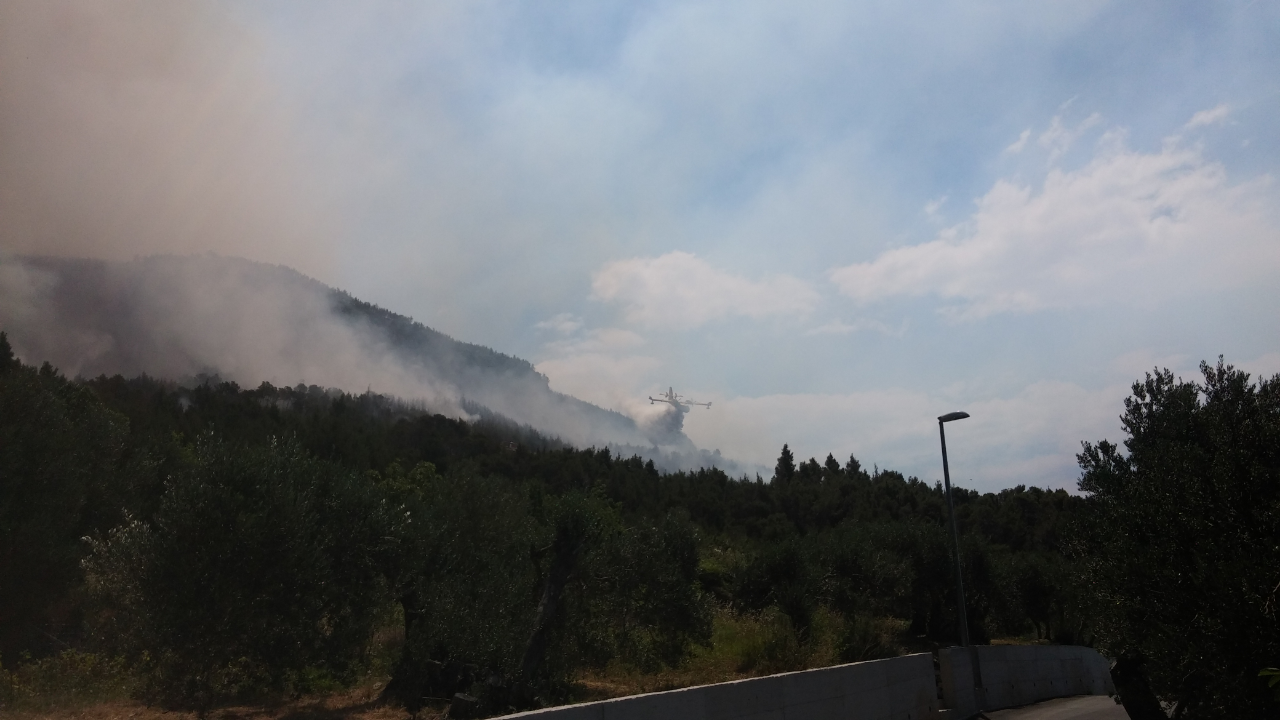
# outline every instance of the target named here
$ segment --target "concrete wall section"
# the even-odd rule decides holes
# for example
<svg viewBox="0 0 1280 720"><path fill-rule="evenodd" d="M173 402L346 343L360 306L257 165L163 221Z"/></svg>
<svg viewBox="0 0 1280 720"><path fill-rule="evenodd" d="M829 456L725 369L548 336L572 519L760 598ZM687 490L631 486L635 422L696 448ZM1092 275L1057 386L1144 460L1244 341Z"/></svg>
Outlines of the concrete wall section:
<svg viewBox="0 0 1280 720"><path fill-rule="evenodd" d="M978 646L971 649L947 648L939 651L940 671L944 706L955 709L959 716L969 715L979 709L990 710L1024 705L1052 698L1079 695L1109 695L1114 693L1107 660L1093 649L1075 646ZM980 666L984 692L974 692L970 651L976 651Z"/></svg>
<svg viewBox="0 0 1280 720"><path fill-rule="evenodd" d="M835 720L921 720L937 716L939 703L932 659L928 653L784 674L523 713L506 717L534 720Z"/></svg>
<svg viewBox="0 0 1280 720"><path fill-rule="evenodd" d="M942 716L931 655L922 654L867 662L548 709L506 716L531 720L874 720L923 720ZM1090 648L1067 646L982 646L973 648L946 648L939 652L942 704L951 716L968 717L976 712L1024 705L1055 697L1114 694L1107 660ZM970 658L977 653L985 688L975 693Z"/></svg>
<svg viewBox="0 0 1280 720"><path fill-rule="evenodd" d="M975 691L969 649L953 647L939 650L939 680L943 707L950 709L959 717L969 717L978 711L979 704Z"/></svg>

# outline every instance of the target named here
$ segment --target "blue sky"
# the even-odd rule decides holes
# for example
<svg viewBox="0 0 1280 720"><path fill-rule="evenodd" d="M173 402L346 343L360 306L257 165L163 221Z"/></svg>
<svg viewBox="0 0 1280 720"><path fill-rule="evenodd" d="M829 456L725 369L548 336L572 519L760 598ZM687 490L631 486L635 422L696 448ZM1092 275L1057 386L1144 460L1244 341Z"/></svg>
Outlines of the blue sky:
<svg viewBox="0 0 1280 720"><path fill-rule="evenodd" d="M638 415L648 411L645 395L666 385L717 404L688 418L688 433L699 444L767 465L787 441L805 457L833 452L933 479L938 475L934 416L965 408L975 417L951 431L956 472L978 486L1072 485L1079 440L1117 437L1126 385L1156 364L1191 374L1199 360L1219 355L1267 374L1280 370L1280 235L1274 179L1280 154L1280 9L1269 3L589 3L278 7L258 16L276 73L316 121L308 130L346 167L347 228L337 241L331 281L453 334L532 359L558 389Z"/></svg>
<svg viewBox="0 0 1280 720"><path fill-rule="evenodd" d="M715 405L690 413L685 430L698 445L770 467L784 441L802 457L849 456L932 480L940 476L934 417L961 408L974 416L949 430L956 479L984 490L1024 483L1073 488L1080 440L1120 439L1118 419L1129 383L1157 364L1192 376L1200 359L1225 358L1256 373L1280 372L1280 42L1280 6L1266 2L733 2L246 3L214 6L194 25L217 24L228 39L203 62L241 68L221 75L241 121L272 162L243 159L260 191L308 231L247 233L185 245L285 263L455 336L532 360L557 389L640 417L653 410L644 397L668 386Z"/></svg>

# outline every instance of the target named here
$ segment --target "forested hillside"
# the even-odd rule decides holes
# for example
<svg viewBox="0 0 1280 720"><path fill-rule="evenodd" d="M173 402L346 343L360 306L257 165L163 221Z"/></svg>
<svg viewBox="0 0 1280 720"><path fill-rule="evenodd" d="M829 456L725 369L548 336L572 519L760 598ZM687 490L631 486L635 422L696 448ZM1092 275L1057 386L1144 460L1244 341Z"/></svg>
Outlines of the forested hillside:
<svg viewBox="0 0 1280 720"><path fill-rule="evenodd" d="M581 446L629 445L649 451L662 465L671 451L689 454L693 447L681 433L673 446L654 453L651 446L673 444L637 425L632 418L554 391L529 362L476 344L459 341L414 320L368 303L285 267L211 255L194 256L151 256L124 262L69 258L0 256L0 326L5 328L19 357L51 362L69 376L140 375L177 379L214 375L255 386L265 380L291 384L302 382L360 393L368 389L407 399L451 418L498 414ZM694 461L671 459L669 467Z"/></svg>
<svg viewBox="0 0 1280 720"><path fill-rule="evenodd" d="M428 701L470 692L477 712L491 714L580 698L592 673L665 673L717 655L729 663L708 678L749 675L930 649L956 640L953 563L942 488L850 459L797 460L784 445L771 478L729 476L717 469L663 473L649 461L565 445L498 417L470 424L372 393L355 395L313 386L243 388L210 377L184 385L143 377L69 380L50 365L24 366L0 335L0 704L20 696L22 678L50 665L127 675L136 695L160 706L205 709L229 701L344 687L383 672L382 701L415 710ZM1257 384L1221 361L1200 385L1149 374L1126 403L1127 457L1112 443L1084 444L1082 496L1021 486L990 495L955 489L971 631L977 643L993 638L1095 644L1116 659L1122 694L1184 708L1186 717L1267 717L1275 706L1258 674L1280 651L1275 619L1280 427L1280 376Z"/></svg>
<svg viewBox="0 0 1280 720"><path fill-rule="evenodd" d="M355 395L313 387L243 389L214 379L188 387L144 377L70 381L48 364L39 369L17 362L6 342L0 345L0 472L3 476L0 652L4 665L73 648L122 657L144 677L143 696L170 706L204 706L230 698L355 678L367 664L370 643L382 627L399 627L404 637L385 698L410 706L465 690L481 693L494 711L562 700L581 671L620 662L639 668L677 667L696 648L712 645L714 624L727 617L776 617L795 647L811 642L816 622L839 625L838 660L866 659L954 640L956 620L942 490L892 471L864 468L855 458L796 461L784 446L773 478L732 478L717 469L661 474L650 461L561 445L521 426L495 421L467 424L370 393ZM1064 492L1019 487L996 494L956 493L976 636L1013 635L1078 641L1081 627L1063 580L1062 529L1083 501Z"/></svg>

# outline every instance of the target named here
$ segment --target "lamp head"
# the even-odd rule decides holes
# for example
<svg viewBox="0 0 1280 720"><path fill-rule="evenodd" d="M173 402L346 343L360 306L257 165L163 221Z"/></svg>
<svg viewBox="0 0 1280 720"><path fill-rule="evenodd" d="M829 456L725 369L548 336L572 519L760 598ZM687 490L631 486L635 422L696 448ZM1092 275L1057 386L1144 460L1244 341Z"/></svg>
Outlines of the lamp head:
<svg viewBox="0 0 1280 720"><path fill-rule="evenodd" d="M958 411L943 415L938 417L938 422L943 423L968 418L971 416L967 413L962 411Z"/></svg>

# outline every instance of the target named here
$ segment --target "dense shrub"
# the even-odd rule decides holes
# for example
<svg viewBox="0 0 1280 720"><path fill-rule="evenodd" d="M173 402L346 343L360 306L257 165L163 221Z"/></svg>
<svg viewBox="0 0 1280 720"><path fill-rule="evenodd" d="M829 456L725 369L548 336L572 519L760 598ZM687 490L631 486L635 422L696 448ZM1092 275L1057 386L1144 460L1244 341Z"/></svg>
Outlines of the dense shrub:
<svg viewBox="0 0 1280 720"><path fill-rule="evenodd" d="M42 712L54 709L64 710L106 700L117 700L127 698L134 688L136 680L124 658L103 656L71 650L65 650L59 654L19 663L12 671L0 666L0 710L9 710Z"/></svg>
<svg viewBox="0 0 1280 720"><path fill-rule="evenodd" d="M0 660L29 651L39 664L66 646L123 655L138 669L143 697L171 705L206 706L223 698L341 686L374 664L393 673L385 695L415 709L424 699L471 691L492 711L562 699L582 670L623 667L663 675L689 657L714 658L712 615L743 631L723 671L765 672L893 653L955 639L954 565L942 487L849 460L799 461L785 447L774 480L731 478L715 468L665 474L639 457L620 457L608 449L574 449L503 422L468 424L370 393L355 396L315 387L243 389L210 377L185 386L144 377L68 381L51 369L17 363L0 338L0 602ZM1080 640L1059 545L1060 529L1084 500L1065 493L1018 487L990 495L955 489L973 638L995 632ZM373 660L368 639L393 617L404 626Z"/></svg>
<svg viewBox="0 0 1280 720"><path fill-rule="evenodd" d="M405 472L397 463L375 479L388 494L394 509L396 548L387 572L397 601L402 605L406 641L383 698L400 702L416 712L424 696L449 697L455 692L466 691L483 673L514 677L533 625L537 586L536 568L530 554L536 537L526 498L511 482L461 471L441 477L430 463L422 463Z"/></svg>
<svg viewBox="0 0 1280 720"><path fill-rule="evenodd" d="M1177 715L1186 718L1273 718L1279 709L1257 673L1280 657L1280 626L1275 615L1280 584L1280 375L1258 383L1220 360L1216 368L1202 363L1203 383L1177 381L1169 371L1159 371L1134 384L1122 418L1127 456L1113 443L1084 444L1080 489L1091 494L1088 512L1081 515L1075 543L1083 572L1078 576L1101 648L1133 667L1146 666L1155 695L1177 706Z"/></svg>
<svg viewBox="0 0 1280 720"><path fill-rule="evenodd" d="M80 538L96 530L105 530L120 521L120 498L115 496L116 463L122 452L128 425L124 418L106 408L86 387L67 380L47 364L38 369L16 362L4 334L0 332L0 662L12 665L23 651L49 650L49 635L75 633L77 617L67 596L80 579L79 564L85 550Z"/></svg>
<svg viewBox="0 0 1280 720"><path fill-rule="evenodd" d="M678 665L694 645L705 645L711 637L711 607L698 586L698 535L688 519L672 513L653 522L626 527L615 514L601 507L600 512L608 527L586 551L568 592L561 665L568 665L571 657L600 668L614 658L624 658L632 665L650 671Z"/></svg>
<svg viewBox="0 0 1280 720"><path fill-rule="evenodd" d="M219 699L294 686L318 669L340 675L352 672L371 632L375 609L385 597L378 565L387 551L388 508L366 482L332 465L313 459L288 441L255 448L238 447L207 438L198 443L187 468L170 479L158 512L147 521L133 520L93 543L93 553L86 561L89 588L100 604L97 628L105 641L121 648L140 663L146 674L145 696L167 704L203 707Z"/></svg>

